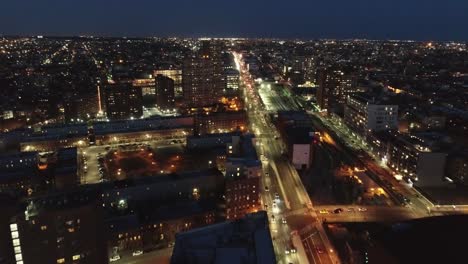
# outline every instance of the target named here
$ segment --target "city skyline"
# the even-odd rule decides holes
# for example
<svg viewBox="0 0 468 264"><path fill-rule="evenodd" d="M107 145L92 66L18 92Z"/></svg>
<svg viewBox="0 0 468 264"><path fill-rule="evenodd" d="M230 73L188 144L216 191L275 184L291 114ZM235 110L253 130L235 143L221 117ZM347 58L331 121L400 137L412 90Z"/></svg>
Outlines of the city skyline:
<svg viewBox="0 0 468 264"><path fill-rule="evenodd" d="M215 37L311 39L360 39L438 41L464 41L468 40L464 30L468 25L464 12L468 7L468 3L456 0L450 0L443 3L436 1L413 1L409 3L400 0L389 3L374 3L368 0L353 2L338 0L319 3L300 0L284 3L277 1L260 1L252 3L242 0L235 4L210 0L193 3L183 0L159 3L153 3L143 0L126 3L121 2L111 5L107 0L96 3L89 1L82 1L80 5L71 2L49 1L53 5L27 0L4 3L3 10L10 10L0 18L0 35L21 35L74 36L83 35L104 36L151 37L155 36L166 37ZM187 8L179 9L182 5Z"/></svg>
<svg viewBox="0 0 468 264"><path fill-rule="evenodd" d="M0 263L25 264L181 264L230 263L235 264L466 263L465 241L468 231L468 155L468 37L467 0L419 1L331 0L327 1L279 0L234 1L194 0L156 1L22 0L3 3L0 19L0 227Z"/></svg>

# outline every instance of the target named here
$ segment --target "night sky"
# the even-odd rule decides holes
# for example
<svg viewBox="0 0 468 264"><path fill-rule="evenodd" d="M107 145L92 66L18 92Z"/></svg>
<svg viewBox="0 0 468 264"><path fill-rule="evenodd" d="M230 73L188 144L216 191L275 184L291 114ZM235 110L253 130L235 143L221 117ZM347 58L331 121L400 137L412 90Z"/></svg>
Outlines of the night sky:
<svg viewBox="0 0 468 264"><path fill-rule="evenodd" d="M411 39L420 40L468 40L468 0L282 0L97 0L3 0L0 12L0 34L9 35L67 35L140 36L237 37L325 38Z"/></svg>

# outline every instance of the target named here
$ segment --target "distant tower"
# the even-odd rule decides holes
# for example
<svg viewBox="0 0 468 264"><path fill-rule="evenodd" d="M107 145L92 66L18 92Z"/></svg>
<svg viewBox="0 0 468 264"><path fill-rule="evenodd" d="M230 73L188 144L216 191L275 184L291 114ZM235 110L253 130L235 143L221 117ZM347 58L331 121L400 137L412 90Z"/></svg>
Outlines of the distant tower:
<svg viewBox="0 0 468 264"><path fill-rule="evenodd" d="M221 56L222 48L218 45L214 44L212 45L208 42L203 42L200 50L196 55L188 57L184 62L183 75L183 96L185 105L189 107L201 107L217 103L222 95L222 92L225 87L225 77Z"/></svg>

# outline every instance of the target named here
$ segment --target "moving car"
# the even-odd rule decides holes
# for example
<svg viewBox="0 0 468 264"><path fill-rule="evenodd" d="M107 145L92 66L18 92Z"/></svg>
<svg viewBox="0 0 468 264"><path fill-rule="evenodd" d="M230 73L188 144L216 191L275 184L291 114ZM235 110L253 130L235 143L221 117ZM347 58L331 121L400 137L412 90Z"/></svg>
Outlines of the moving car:
<svg viewBox="0 0 468 264"><path fill-rule="evenodd" d="M112 256L109 260L110 262L114 262L115 261L120 260L121 256L120 258L120 255L116 255Z"/></svg>
<svg viewBox="0 0 468 264"><path fill-rule="evenodd" d="M335 214L338 214L344 211L343 210L342 208L338 208L333 211Z"/></svg>
<svg viewBox="0 0 468 264"><path fill-rule="evenodd" d="M141 250L136 250L138 251L134 251L132 254L132 256L138 256L143 254L143 251Z"/></svg>

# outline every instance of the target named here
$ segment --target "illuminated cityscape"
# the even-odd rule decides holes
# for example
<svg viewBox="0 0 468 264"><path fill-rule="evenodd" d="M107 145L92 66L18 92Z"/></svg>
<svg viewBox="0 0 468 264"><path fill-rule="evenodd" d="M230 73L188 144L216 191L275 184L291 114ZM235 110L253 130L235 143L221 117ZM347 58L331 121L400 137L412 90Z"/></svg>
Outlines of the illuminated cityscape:
<svg viewBox="0 0 468 264"><path fill-rule="evenodd" d="M159 263L185 264L232 263L330 264L335 263L467 263L463 244L468 232L468 42L439 40L398 40L337 37L282 37L280 26L272 36L244 37L202 37L179 33L180 37L150 37L137 31L117 36L110 34L58 34L0 34L0 264ZM215 33L225 19L219 17L220 25L210 24ZM226 29L225 36L233 35Z"/></svg>

